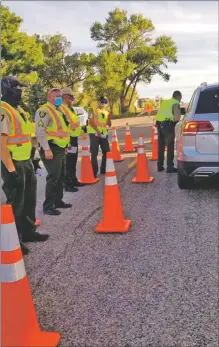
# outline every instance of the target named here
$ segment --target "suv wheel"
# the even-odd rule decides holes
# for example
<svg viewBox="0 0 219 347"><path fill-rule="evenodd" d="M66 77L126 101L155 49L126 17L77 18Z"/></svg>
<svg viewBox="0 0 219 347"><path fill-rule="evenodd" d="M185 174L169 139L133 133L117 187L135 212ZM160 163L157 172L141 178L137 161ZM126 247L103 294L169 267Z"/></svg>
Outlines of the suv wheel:
<svg viewBox="0 0 219 347"><path fill-rule="evenodd" d="M193 177L189 177L184 175L179 171L177 173L177 179L178 187L181 189L192 189L194 186L194 179Z"/></svg>

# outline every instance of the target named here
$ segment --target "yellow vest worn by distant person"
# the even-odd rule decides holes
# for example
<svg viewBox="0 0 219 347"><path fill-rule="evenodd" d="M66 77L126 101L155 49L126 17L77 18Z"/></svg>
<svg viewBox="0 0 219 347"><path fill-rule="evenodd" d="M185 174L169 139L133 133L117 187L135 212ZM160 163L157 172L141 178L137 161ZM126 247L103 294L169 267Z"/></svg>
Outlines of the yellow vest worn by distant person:
<svg viewBox="0 0 219 347"><path fill-rule="evenodd" d="M32 146L31 139L31 123L26 115L25 111L20 107L16 109L6 102L2 101L1 104L1 109L4 109L10 117L11 127L10 132L7 139L7 144L9 152L10 152L13 160L20 161L29 160L31 155ZM26 122L23 118L20 113L24 114L26 118Z"/></svg>
<svg viewBox="0 0 219 347"><path fill-rule="evenodd" d="M174 104L179 104L179 101L173 98L166 100L162 100L160 108L156 116L156 121L160 121L161 122L166 120L170 120L175 121L173 113L172 108Z"/></svg>
<svg viewBox="0 0 219 347"><path fill-rule="evenodd" d="M97 111L98 112L94 113L94 119L95 125L96 125L99 132L104 135L108 135L107 123L109 114L109 112L105 110L97 109ZM88 133L91 134L96 134L96 131L90 126L92 125L88 125L87 130Z"/></svg>
<svg viewBox="0 0 219 347"><path fill-rule="evenodd" d="M42 105L39 111L40 113L41 108L47 110L52 120L52 125L46 127L46 137L48 141L52 140L54 144L55 144L61 148L66 148L70 141L69 127L65 122L63 118L62 113L57 110L56 107L49 103Z"/></svg>
<svg viewBox="0 0 219 347"><path fill-rule="evenodd" d="M61 105L59 108L66 116L68 118L70 125L69 123L70 131L70 136L73 137L78 137L82 135L84 133L81 127L80 123L80 119L78 115L71 109L65 105Z"/></svg>

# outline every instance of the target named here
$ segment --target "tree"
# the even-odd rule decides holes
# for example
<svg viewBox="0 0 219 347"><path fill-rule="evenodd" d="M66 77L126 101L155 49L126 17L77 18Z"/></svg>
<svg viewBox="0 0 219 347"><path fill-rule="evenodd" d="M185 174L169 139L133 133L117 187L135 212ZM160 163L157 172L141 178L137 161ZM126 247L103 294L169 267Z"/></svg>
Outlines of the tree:
<svg viewBox="0 0 219 347"><path fill-rule="evenodd" d="M122 84L124 79L128 76L134 71L135 65L127 59L126 53L122 55L112 51L103 50L99 55L96 60L96 65L95 69L97 73L94 75L85 82L85 87L91 88L91 85L95 90L97 95L104 94L108 99L111 112L113 112L114 105L118 100L120 96L122 89Z"/></svg>
<svg viewBox="0 0 219 347"><path fill-rule="evenodd" d="M170 37L164 36L153 38L152 34L155 29L150 19L145 18L140 14L133 14L129 18L126 11L116 8L115 10L110 12L105 24L96 21L91 28L91 38L96 41L98 47L116 52L122 55L126 54L128 60L136 65L134 71L124 78L121 94L120 93L121 108L123 112L126 110L125 105L125 100L127 97L131 87L133 91L130 96L128 107L130 106L136 87L139 82L150 83L154 75L158 74L162 76L166 82L170 77L170 75L162 71L168 68L167 64L172 62L177 63L176 53L177 55L177 49L175 43Z"/></svg>
<svg viewBox="0 0 219 347"><path fill-rule="evenodd" d="M44 65L42 67L39 72L41 80L42 80L44 85L49 88L54 87L62 87L65 81L65 77L63 69L64 61L65 57L69 51L71 46L70 42L68 42L67 38L60 34L57 34L52 36L53 35L43 36L42 38L38 37L38 41L42 43Z"/></svg>
<svg viewBox="0 0 219 347"><path fill-rule="evenodd" d="M43 59L42 48L41 44L37 42L37 37L34 35L30 36L25 33L19 31L22 19L14 13L11 13L7 7L1 5L0 10L1 8L1 71L2 75L15 75L30 76L30 80L37 79L37 75L31 73L37 71L39 67L43 64Z"/></svg>

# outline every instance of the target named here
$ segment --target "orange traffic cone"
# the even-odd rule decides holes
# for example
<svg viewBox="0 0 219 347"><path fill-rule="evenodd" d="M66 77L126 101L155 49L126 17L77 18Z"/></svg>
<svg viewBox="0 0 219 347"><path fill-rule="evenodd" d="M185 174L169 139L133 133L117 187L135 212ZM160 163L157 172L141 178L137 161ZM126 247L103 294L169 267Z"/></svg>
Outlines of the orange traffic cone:
<svg viewBox="0 0 219 347"><path fill-rule="evenodd" d="M117 179L113 160L113 156L111 152L108 152L107 155L106 171L105 178L104 201L103 214L103 218L95 230L97 232L127 232L131 224L131 220L125 220L124 217L123 211Z"/></svg>
<svg viewBox="0 0 219 347"><path fill-rule="evenodd" d="M157 161L158 159L158 131L156 126L154 129L154 139L152 145L152 155L151 160L153 161Z"/></svg>
<svg viewBox="0 0 219 347"><path fill-rule="evenodd" d="M150 177L147 159L145 152L143 135L139 133L138 148L137 162L136 169L136 176L132 181L132 183L149 183L153 181L155 179L152 177Z"/></svg>
<svg viewBox="0 0 219 347"><path fill-rule="evenodd" d="M152 128L151 139L150 143L153 143L154 135L154 130L156 126L156 121L154 118L154 124L153 122Z"/></svg>
<svg viewBox="0 0 219 347"><path fill-rule="evenodd" d="M12 208L10 205L3 205L1 208L1 229L0 233L1 239L1 262L0 267L1 289L1 347L50 347L57 346L60 339L60 334L53 332L42 332L39 326L34 306L28 279L26 273L23 259L13 215Z"/></svg>
<svg viewBox="0 0 219 347"><path fill-rule="evenodd" d="M123 152L127 152L128 153L137 151L135 150L137 149L133 147L132 139L128 123L126 123L125 139L125 146Z"/></svg>
<svg viewBox="0 0 219 347"><path fill-rule="evenodd" d="M115 162L119 162L124 160L124 157L123 159L120 152L120 148L117 136L116 130L114 127L112 130L112 147L113 161Z"/></svg>
<svg viewBox="0 0 219 347"><path fill-rule="evenodd" d="M88 146L86 144L87 137L86 136L82 136L82 142L83 140L82 149L81 168L81 172L79 182L86 184L93 184L99 181L99 178L95 178L94 176L90 158L90 154Z"/></svg>

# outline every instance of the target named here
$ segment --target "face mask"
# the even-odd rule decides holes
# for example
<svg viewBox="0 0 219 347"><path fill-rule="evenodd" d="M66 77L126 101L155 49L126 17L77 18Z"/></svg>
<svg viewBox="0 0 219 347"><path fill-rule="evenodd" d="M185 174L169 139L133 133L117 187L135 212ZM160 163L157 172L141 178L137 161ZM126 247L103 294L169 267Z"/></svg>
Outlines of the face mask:
<svg viewBox="0 0 219 347"><path fill-rule="evenodd" d="M6 101L8 103L13 107L17 107L21 102L22 91L21 89L13 88L8 88L6 92L2 98L2 100Z"/></svg>
<svg viewBox="0 0 219 347"><path fill-rule="evenodd" d="M63 102L63 101L62 97L56 97L55 101L55 105L57 106L61 106Z"/></svg>

